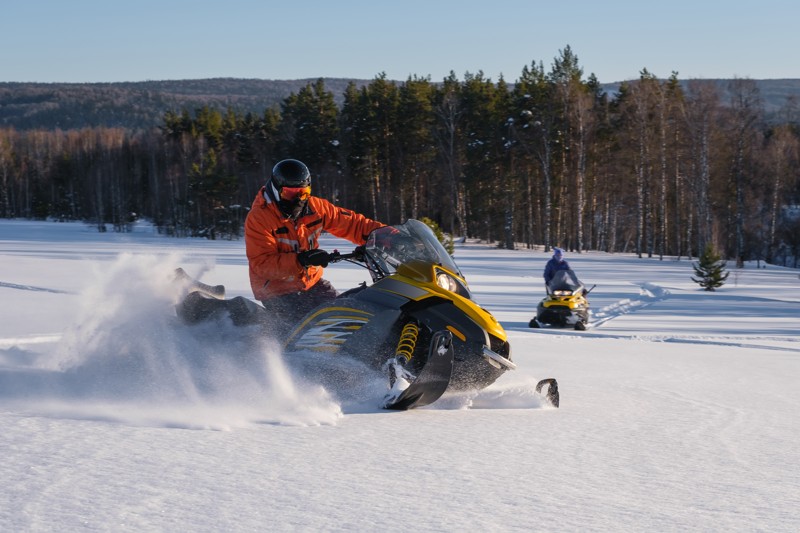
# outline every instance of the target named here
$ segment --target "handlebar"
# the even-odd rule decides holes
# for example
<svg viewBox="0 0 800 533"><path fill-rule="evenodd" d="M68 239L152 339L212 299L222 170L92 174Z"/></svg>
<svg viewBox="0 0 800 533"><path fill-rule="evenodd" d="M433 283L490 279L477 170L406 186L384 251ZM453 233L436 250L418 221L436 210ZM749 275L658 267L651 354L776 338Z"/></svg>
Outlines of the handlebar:
<svg viewBox="0 0 800 533"><path fill-rule="evenodd" d="M330 255L329 263L335 263L343 261L352 260L357 260L355 261L363 260L363 253L355 251L348 253L341 253L337 250L334 250Z"/></svg>

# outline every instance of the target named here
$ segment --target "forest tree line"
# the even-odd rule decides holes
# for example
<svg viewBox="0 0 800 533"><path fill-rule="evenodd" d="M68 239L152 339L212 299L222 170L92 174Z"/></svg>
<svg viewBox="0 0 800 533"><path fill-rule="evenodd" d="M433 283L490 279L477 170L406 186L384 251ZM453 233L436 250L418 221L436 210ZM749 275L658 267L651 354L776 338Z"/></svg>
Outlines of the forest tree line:
<svg viewBox="0 0 800 533"><path fill-rule="evenodd" d="M797 104L789 98L779 120L765 121L761 95L752 79L732 79L724 96L717 84L702 79L681 83L675 73L663 80L643 69L639 79L623 83L615 94L607 94L592 74L585 80L576 55L567 46L546 70L541 62L527 66L513 83L488 79L481 72L459 79L453 74L439 83L413 76L401 84L380 75L361 87L351 82L338 100L320 78L260 114L208 107L165 113L159 129L96 128L18 131L0 128L0 216L85 221L124 232L134 218L145 217L169 235L237 239L253 197L268 178L274 162L289 157L303 160L312 171L314 194L389 224L427 216L449 234L479 238L506 247L560 246L572 251L597 250L653 256L695 257L710 243L726 257L740 262L755 259L796 266L800 251L800 130Z"/></svg>

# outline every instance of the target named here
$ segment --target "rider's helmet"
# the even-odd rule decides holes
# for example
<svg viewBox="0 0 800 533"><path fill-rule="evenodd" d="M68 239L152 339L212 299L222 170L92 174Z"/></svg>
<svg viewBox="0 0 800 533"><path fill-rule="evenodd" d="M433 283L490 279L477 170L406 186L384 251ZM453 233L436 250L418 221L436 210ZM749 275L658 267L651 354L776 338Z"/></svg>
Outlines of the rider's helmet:
<svg viewBox="0 0 800 533"><path fill-rule="evenodd" d="M271 182L278 206L285 215L296 219L303 211L311 194L311 175L307 166L299 160L291 159L286 159L277 163L272 169Z"/></svg>
<svg viewBox="0 0 800 533"><path fill-rule="evenodd" d="M310 187L311 183L311 176L308 167L300 161L295 159L286 159L277 163L272 170L272 182L279 191L283 187L297 188Z"/></svg>

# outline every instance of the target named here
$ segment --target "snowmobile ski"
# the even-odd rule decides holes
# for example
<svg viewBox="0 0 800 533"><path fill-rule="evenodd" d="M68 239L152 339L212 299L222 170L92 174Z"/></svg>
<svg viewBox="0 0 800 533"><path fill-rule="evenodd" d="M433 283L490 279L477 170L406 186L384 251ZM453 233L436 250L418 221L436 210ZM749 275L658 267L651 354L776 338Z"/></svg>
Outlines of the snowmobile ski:
<svg viewBox="0 0 800 533"><path fill-rule="evenodd" d="M560 395L559 394L557 380L554 378L547 378L540 381L537 385L535 391L540 394L544 385L548 385L546 396L547 399L554 407L559 408Z"/></svg>
<svg viewBox="0 0 800 533"><path fill-rule="evenodd" d="M427 362L413 382L398 395L390 393L385 400L383 408L393 410L405 410L430 404L442 396L448 387L453 370L454 353L453 348L453 337L450 331L445 330L436 332L432 338Z"/></svg>

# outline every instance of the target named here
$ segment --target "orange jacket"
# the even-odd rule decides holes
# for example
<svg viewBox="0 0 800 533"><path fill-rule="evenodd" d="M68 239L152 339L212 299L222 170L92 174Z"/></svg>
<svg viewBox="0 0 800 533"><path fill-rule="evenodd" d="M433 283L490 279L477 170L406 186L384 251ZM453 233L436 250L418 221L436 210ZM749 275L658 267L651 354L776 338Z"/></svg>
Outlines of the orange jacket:
<svg viewBox="0 0 800 533"><path fill-rule="evenodd" d="M308 290L322 277L323 268L316 266L302 267L297 258L298 252L317 248L319 235L325 230L338 237L346 239L357 245L364 244L369 233L383 224L351 211L336 206L326 200L311 196L304 212L295 222L283 215L279 208L265 193L263 186L256 196L245 222L245 241L251 287L256 299L263 300L293 292Z"/></svg>

